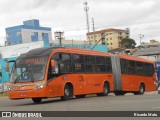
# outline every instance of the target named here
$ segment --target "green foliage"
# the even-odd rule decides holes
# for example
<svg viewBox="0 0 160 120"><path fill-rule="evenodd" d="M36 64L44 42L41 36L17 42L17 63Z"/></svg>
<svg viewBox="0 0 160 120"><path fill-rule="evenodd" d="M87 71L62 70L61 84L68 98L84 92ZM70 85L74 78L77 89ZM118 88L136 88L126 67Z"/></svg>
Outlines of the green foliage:
<svg viewBox="0 0 160 120"><path fill-rule="evenodd" d="M130 49L133 48L135 48L136 44L135 40L134 40L130 38L124 38L120 41L122 42L120 43L122 47Z"/></svg>

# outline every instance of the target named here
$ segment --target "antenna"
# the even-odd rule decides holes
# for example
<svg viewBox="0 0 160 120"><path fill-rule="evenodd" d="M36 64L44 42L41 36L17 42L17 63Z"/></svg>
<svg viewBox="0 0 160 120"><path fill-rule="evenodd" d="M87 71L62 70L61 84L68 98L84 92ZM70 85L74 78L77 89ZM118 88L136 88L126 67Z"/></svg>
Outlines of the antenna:
<svg viewBox="0 0 160 120"><path fill-rule="evenodd" d="M94 22L94 18L92 18L92 27L94 35L94 43L95 41L95 29Z"/></svg>
<svg viewBox="0 0 160 120"><path fill-rule="evenodd" d="M94 20L94 18L92 18L92 27L94 33L95 31Z"/></svg>
<svg viewBox="0 0 160 120"><path fill-rule="evenodd" d="M90 29L89 24L89 20L88 15L89 7L87 5L89 4L86 2L83 3L84 7L84 11L86 12L86 19L88 34L89 32L89 27Z"/></svg>

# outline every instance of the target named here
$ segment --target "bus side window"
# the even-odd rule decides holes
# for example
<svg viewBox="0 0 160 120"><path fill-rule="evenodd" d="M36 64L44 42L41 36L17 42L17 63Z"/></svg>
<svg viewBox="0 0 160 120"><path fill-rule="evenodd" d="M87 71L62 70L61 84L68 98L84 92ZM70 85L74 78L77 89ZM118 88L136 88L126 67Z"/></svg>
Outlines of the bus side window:
<svg viewBox="0 0 160 120"><path fill-rule="evenodd" d="M71 58L71 56L72 55L63 53L60 55L61 59L58 63L59 63L60 71L60 73L63 73L61 74L66 73L71 73L72 71Z"/></svg>
<svg viewBox="0 0 160 120"><path fill-rule="evenodd" d="M105 57L100 56L96 56L96 72L101 73L102 73L106 72L106 68L105 64L106 62L105 61Z"/></svg>
<svg viewBox="0 0 160 120"><path fill-rule="evenodd" d="M84 62L83 55L73 55L73 59L74 63L73 64L74 68L74 72L84 72Z"/></svg>
<svg viewBox="0 0 160 120"><path fill-rule="evenodd" d="M112 73L112 67L111 58L110 57L106 57L106 72L108 73Z"/></svg>
<svg viewBox="0 0 160 120"><path fill-rule="evenodd" d="M144 63L142 62L136 62L136 75L145 76Z"/></svg>
<svg viewBox="0 0 160 120"><path fill-rule="evenodd" d="M90 73L97 71L96 70L95 61L94 56L87 56L86 54L85 59L85 72Z"/></svg>
<svg viewBox="0 0 160 120"><path fill-rule="evenodd" d="M147 63L145 63L145 69L144 67L145 72L145 76L153 76L154 72L154 68L153 64Z"/></svg>
<svg viewBox="0 0 160 120"><path fill-rule="evenodd" d="M124 59L120 59L121 71L122 74L126 74L127 73L126 60Z"/></svg>
<svg viewBox="0 0 160 120"><path fill-rule="evenodd" d="M48 73L48 79L50 79L54 77L58 76L59 71L58 62L59 60L60 62L60 55L61 54L57 53L53 55L50 61ZM50 65L52 64L52 62L51 64L52 60L54 60L55 64L55 66Z"/></svg>

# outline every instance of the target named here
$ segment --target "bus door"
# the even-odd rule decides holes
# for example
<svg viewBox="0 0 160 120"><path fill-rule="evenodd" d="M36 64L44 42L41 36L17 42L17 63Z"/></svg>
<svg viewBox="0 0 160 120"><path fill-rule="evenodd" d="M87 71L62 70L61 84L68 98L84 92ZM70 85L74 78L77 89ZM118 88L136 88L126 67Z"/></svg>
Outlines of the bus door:
<svg viewBox="0 0 160 120"><path fill-rule="evenodd" d="M79 74L78 77L78 83L77 90L79 91L76 91L80 94L84 94L88 93L88 89L86 88L88 88L88 84L86 78L83 74Z"/></svg>
<svg viewBox="0 0 160 120"><path fill-rule="evenodd" d="M87 75L85 73L84 57L85 56L78 54L74 54L73 56L72 54L73 62L72 60L73 66L74 75L73 73L72 76L72 80L74 80L74 85L75 83L74 87L74 90L75 94L84 94L88 92L87 85L88 85L87 82Z"/></svg>
<svg viewBox="0 0 160 120"><path fill-rule="evenodd" d="M112 63L112 67L114 82L114 89L115 93L117 91L122 91L122 82L121 73L120 62L120 58L116 55L112 55L111 58Z"/></svg>
<svg viewBox="0 0 160 120"><path fill-rule="evenodd" d="M48 74L48 80L51 80L50 85L50 89L52 89L52 91L53 91L55 95L63 94L64 85L63 87L63 85L67 82L72 82L72 77L71 79L72 72L71 57L71 55L66 53L57 53L55 54L54 54L50 62L50 66Z"/></svg>

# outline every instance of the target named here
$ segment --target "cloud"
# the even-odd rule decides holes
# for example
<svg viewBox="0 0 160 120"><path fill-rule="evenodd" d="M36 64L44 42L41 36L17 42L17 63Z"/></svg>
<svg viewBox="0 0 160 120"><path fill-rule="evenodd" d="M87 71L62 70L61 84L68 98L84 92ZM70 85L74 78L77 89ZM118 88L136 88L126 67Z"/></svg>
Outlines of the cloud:
<svg viewBox="0 0 160 120"><path fill-rule="evenodd" d="M47 26L52 28L52 32L56 31L56 28L62 28L65 32L66 38L71 40L73 36L74 39L80 39L85 38L85 32L87 31L86 26L86 21L83 3L86 0L26 0L0 0L0 12L1 16L0 23L1 23L0 28L0 38L3 38L5 35L5 27L7 27L22 24L23 21L29 19L39 19L41 26ZM91 18L94 18L95 22L95 26L96 30L104 28L108 28L112 27L125 29L126 27L130 27L131 31L131 37L139 43L139 34L145 34L144 41L148 41L150 39L160 39L160 29L159 25L160 18L159 13L160 15L160 10L159 6L160 4L160 0L87 0L89 8L89 12L90 28L92 25Z"/></svg>

